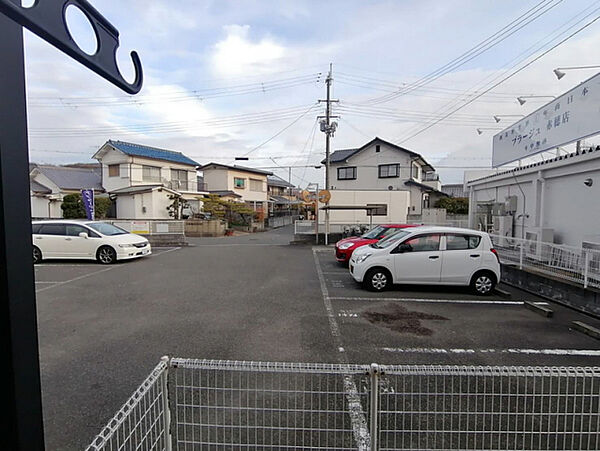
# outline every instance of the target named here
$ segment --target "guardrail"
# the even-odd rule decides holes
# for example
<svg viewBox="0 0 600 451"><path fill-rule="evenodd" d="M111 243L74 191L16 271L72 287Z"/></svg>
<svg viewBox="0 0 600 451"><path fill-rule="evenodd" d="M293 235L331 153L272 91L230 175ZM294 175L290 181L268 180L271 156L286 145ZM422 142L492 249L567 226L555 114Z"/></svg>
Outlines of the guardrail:
<svg viewBox="0 0 600 451"><path fill-rule="evenodd" d="M415 365L378 365L260 362L164 358L86 450L91 451L142 449L146 450L233 449L438 450L527 449L596 450L600 448L600 368Z"/></svg>
<svg viewBox="0 0 600 451"><path fill-rule="evenodd" d="M527 240L513 237L508 237L490 234L494 247L498 252L501 263L517 266L520 269L527 269L571 282L582 284L584 288L591 287L600 288L600 250L586 249L538 241Z"/></svg>

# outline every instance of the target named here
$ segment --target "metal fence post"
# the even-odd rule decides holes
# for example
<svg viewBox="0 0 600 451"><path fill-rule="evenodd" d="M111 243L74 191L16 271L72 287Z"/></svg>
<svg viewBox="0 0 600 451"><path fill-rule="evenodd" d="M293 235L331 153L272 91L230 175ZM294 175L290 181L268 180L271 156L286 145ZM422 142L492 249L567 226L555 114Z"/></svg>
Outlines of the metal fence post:
<svg viewBox="0 0 600 451"><path fill-rule="evenodd" d="M523 268L523 259L524 257L523 242L522 240L519 244L519 269L522 270Z"/></svg>
<svg viewBox="0 0 600 451"><path fill-rule="evenodd" d="M370 401L370 450L374 451L378 449L378 443L379 425L378 427L379 413L379 365L372 362L370 370L370 380L371 384Z"/></svg>
<svg viewBox="0 0 600 451"><path fill-rule="evenodd" d="M588 288L589 267L590 265L590 253L584 251L585 255L584 272L584 277L583 286L584 288Z"/></svg>
<svg viewBox="0 0 600 451"><path fill-rule="evenodd" d="M164 420L165 442L165 447L166 451L172 451L171 417L171 412L169 392L169 386L168 381L170 365L170 359L168 356L164 356L160 359L166 363L166 367L164 372L162 376L162 399Z"/></svg>

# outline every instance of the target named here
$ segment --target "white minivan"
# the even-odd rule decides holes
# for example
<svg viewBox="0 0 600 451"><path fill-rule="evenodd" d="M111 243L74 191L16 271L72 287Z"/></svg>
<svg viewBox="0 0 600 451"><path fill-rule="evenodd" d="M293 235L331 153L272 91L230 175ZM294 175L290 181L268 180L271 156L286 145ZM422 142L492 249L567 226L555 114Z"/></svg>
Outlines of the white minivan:
<svg viewBox="0 0 600 451"><path fill-rule="evenodd" d="M126 231L109 223L96 221L58 220L32 221L33 255L34 263L38 263L44 259L92 259L104 264L114 263L118 260L137 258L151 254L151 246L146 238Z"/></svg>
<svg viewBox="0 0 600 451"><path fill-rule="evenodd" d="M434 226L422 226L409 229L404 229L377 243L359 248L354 252L349 265L350 272L355 280L362 283L368 289L374 291L382 291L394 284L455 285L471 286L474 292L481 295L489 294L500 279L500 265L498 256L487 233L469 229Z"/></svg>

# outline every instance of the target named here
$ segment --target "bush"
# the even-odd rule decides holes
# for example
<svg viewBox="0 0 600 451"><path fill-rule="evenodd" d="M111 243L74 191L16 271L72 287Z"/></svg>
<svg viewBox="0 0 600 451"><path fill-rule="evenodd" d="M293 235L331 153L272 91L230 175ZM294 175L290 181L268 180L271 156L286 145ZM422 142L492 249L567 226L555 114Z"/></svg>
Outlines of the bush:
<svg viewBox="0 0 600 451"><path fill-rule="evenodd" d="M61 207L64 219L83 219L87 218L81 194L68 194L63 199ZM95 197L94 201L95 203L95 219L104 219L111 205L111 200L106 197Z"/></svg>
<svg viewBox="0 0 600 451"><path fill-rule="evenodd" d="M468 214L469 202L467 198L458 198L446 197L438 200L435 205L436 208L442 208L446 209L447 213L452 214Z"/></svg>

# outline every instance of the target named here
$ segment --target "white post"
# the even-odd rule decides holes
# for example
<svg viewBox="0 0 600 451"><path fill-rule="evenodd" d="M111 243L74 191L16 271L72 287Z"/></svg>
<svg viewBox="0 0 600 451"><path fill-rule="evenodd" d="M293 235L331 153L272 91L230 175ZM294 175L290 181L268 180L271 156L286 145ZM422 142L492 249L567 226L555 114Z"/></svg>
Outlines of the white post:
<svg viewBox="0 0 600 451"><path fill-rule="evenodd" d="M166 368L162 376L162 399L164 420L165 446L165 451L172 451L171 417L170 406L168 383L170 360L169 356L164 356L160 359L166 363Z"/></svg>
<svg viewBox="0 0 600 451"><path fill-rule="evenodd" d="M379 429L378 425L379 401L379 366L375 363L371 363L370 378L371 385L370 398L370 450L378 450L378 437Z"/></svg>
<svg viewBox="0 0 600 451"><path fill-rule="evenodd" d="M524 242L522 241L520 241L519 248L519 269L522 270L523 268L523 264L524 252L523 248Z"/></svg>
<svg viewBox="0 0 600 451"><path fill-rule="evenodd" d="M588 288L589 265L590 263L590 254L589 252L585 252L584 275L584 279L583 284L584 288Z"/></svg>

